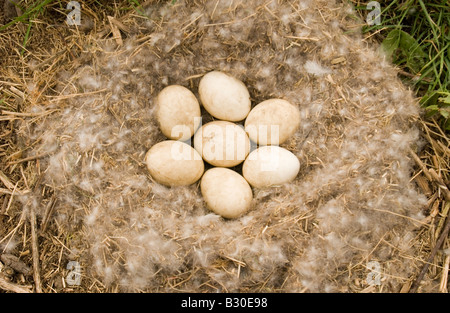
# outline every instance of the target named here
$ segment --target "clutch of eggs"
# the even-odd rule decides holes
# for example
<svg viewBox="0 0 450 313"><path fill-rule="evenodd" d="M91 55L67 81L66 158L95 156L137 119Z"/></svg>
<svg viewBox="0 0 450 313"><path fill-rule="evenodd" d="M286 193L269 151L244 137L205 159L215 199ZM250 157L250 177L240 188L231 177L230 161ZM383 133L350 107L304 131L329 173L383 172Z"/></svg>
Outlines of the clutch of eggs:
<svg viewBox="0 0 450 313"><path fill-rule="evenodd" d="M156 97L156 118L163 134L170 139L159 143L150 148L146 155L145 160L149 171L154 180L167 186L191 185L201 179L200 188L203 197L209 209L225 218L237 218L250 209L253 197L251 187L260 188L278 186L294 180L300 169L299 160L294 154L278 145L287 141L297 130L300 124L300 114L298 108L284 99L270 99L263 101L251 109L250 95L244 83L236 78L219 71L212 71L202 77L198 90L201 104L209 114L218 119L201 126L201 117L200 104L194 94L187 88L177 85L166 86ZM229 168L238 165L243 162L242 175ZM215 167L205 172L203 160ZM260 146L251 152L251 141ZM235 123L245 120L244 127ZM193 136L193 148L189 143Z"/></svg>

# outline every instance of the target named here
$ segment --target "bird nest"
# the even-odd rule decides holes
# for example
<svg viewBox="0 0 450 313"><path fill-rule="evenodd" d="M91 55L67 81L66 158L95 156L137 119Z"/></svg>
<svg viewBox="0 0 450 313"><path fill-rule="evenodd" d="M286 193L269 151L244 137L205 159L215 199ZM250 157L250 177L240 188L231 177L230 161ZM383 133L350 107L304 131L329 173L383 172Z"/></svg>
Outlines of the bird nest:
<svg viewBox="0 0 450 313"><path fill-rule="evenodd" d="M11 216L16 211L15 226L4 234L1 244L4 253L14 252L26 232L37 232L39 237L28 257L39 254L41 290L174 292L179 291L210 292L319 292L399 291L418 270L417 252L420 247L416 232L425 224L423 210L427 200L412 181L414 161L409 152L421 145L418 121L419 109L416 100L398 78L396 71L375 48L363 41L354 11L348 4L326 1L229 1L152 1L140 8L140 14L128 14L121 18L109 17L106 24L95 31L73 28L76 39L69 47L60 42L52 58L39 62L31 60L27 65L42 75L28 82L25 91L29 101L23 112L7 115L14 123L19 153L8 160L11 164L33 163L25 169L26 185L13 187L15 202L6 208ZM166 85L177 84L190 88L198 98L198 85L202 76L212 70L223 71L243 81L249 90L253 106L268 98L282 98L297 106L301 114L301 124L295 135L282 145L300 159L300 171L295 180L278 187L253 188L252 209L238 219L225 219L207 209L197 184L168 188L154 181L145 166L144 157L149 148L165 139L155 119L155 97ZM67 277L74 269L67 264L77 264L82 274L78 284L68 284ZM28 216L31 222L31 230L21 228ZM202 110L204 124L212 119ZM42 83L46 79L53 82L50 86ZM86 18L94 16L95 12L87 12Z"/></svg>

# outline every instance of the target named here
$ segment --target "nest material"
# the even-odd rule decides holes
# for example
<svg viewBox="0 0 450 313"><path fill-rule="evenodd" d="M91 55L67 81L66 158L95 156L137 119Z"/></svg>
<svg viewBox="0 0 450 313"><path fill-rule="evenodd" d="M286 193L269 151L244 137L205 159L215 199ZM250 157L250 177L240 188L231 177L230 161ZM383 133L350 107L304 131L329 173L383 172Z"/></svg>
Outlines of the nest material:
<svg viewBox="0 0 450 313"><path fill-rule="evenodd" d="M411 145L418 142L418 104L396 76L396 72L373 47L367 47L362 40L351 8L344 4L325 1L197 1L177 1L175 5L164 2L152 3L143 8L146 17L135 17L119 21L111 18L108 30L98 32L98 41L84 37L83 53L72 66L72 71L58 71L58 82L42 102L33 104L18 122L18 140L30 159L39 159L38 174L32 191L17 196L25 213L34 212L39 223L47 222L55 233L67 235L58 262L62 265L73 259L82 264L84 289L149 291L153 292L196 291L258 292L263 291L353 291L370 290L397 291L416 273L417 229L424 224L422 212L427 200L411 182L413 160L408 156ZM231 73L247 85L254 105L268 98L283 98L298 106L302 117L301 126L293 138L283 145L299 157L301 169L295 181L278 188L254 189L253 209L238 220L226 220L207 210L197 185L168 188L153 182L143 163L144 154L154 144L165 139L159 130L154 115L155 94L169 84L185 85L196 94L200 78L212 69ZM382 273L380 285L371 285L365 280L372 271L366 266L371 260L379 263ZM42 86L30 83L28 92L33 93ZM9 233L9 243L17 240Z"/></svg>

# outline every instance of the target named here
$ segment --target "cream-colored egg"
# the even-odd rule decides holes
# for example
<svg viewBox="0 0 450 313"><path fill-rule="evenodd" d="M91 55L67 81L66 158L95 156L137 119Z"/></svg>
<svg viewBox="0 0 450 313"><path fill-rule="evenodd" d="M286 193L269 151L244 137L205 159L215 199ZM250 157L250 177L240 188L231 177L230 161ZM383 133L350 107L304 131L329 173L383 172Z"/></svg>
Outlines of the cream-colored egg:
<svg viewBox="0 0 450 313"><path fill-rule="evenodd" d="M204 75L199 84L199 93L201 102L205 109L213 116L218 119L229 121L240 121L244 120L250 111L251 107L250 95L244 83L236 78L222 72L214 71Z"/></svg>
<svg viewBox="0 0 450 313"><path fill-rule="evenodd" d="M201 180L200 186L203 197L209 209L225 218L236 218L240 216L250 209L253 196L251 188L246 180L241 175L234 171L226 168L217 167L209 169L205 172Z"/></svg>
<svg viewBox="0 0 450 313"><path fill-rule="evenodd" d="M200 179L204 171L204 164L202 159L198 152L189 145L180 141L168 140L156 144L146 153L145 160L149 171L152 177L158 182L164 185L171 186L176 186L189 185L194 183Z"/></svg>
<svg viewBox="0 0 450 313"><path fill-rule="evenodd" d="M300 168L300 163L297 157L289 151L279 146L263 146L251 152L245 161L242 169L244 178L248 181L251 186L259 188L273 186L278 186L291 181L294 180L298 173Z"/></svg>
<svg viewBox="0 0 450 313"><path fill-rule="evenodd" d="M280 145L296 132L300 124L300 113L297 107L285 100L281 99L270 99L262 102L255 106L250 112L245 122L245 129L248 134L250 139L260 145Z"/></svg>
<svg viewBox="0 0 450 313"><path fill-rule="evenodd" d="M163 134L170 139L185 141L192 137L196 130L199 126L201 121L201 114L199 102L193 93L188 89L179 85L171 85L164 88L158 95L156 99L157 105L156 117Z"/></svg>
<svg viewBox="0 0 450 313"><path fill-rule="evenodd" d="M194 147L200 154L204 160L212 165L222 167L233 167L243 162L249 153L250 149L250 140L242 127L233 123L225 121L214 121L204 125L198 130L194 136Z"/></svg>

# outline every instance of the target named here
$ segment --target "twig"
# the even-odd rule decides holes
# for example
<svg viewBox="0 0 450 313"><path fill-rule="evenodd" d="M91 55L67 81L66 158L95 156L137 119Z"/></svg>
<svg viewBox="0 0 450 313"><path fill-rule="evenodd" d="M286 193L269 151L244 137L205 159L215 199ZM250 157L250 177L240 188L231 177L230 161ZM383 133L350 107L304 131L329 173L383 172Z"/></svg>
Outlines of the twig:
<svg viewBox="0 0 450 313"><path fill-rule="evenodd" d="M6 246L8 246L14 235L17 231L23 224L26 218L26 215L25 210L22 210L21 216L17 225L7 234L0 239L0 243L4 242L7 238L11 237L10 238L5 247L6 250ZM1 253L5 252L3 251L5 250L1 251L0 252Z"/></svg>
<svg viewBox="0 0 450 313"><path fill-rule="evenodd" d="M2 110L1 113L3 115L9 115L23 117L38 117L51 114L52 113L56 111L57 111L57 109L53 109L53 110L44 111L44 112L31 113L17 112Z"/></svg>
<svg viewBox="0 0 450 313"><path fill-rule="evenodd" d="M448 274L450 266L450 256L447 256L444 263L444 267L442 273L442 274L439 291L443 293L448 293L447 285L448 283Z"/></svg>
<svg viewBox="0 0 450 313"><path fill-rule="evenodd" d="M11 195L12 193L13 192L8 189L4 188L0 188L0 195L3 194L7 194Z"/></svg>
<svg viewBox="0 0 450 313"><path fill-rule="evenodd" d="M40 228L41 233L45 232L47 225L52 213L55 206L56 201L56 197L54 196L52 196L46 207L42 220L42 222Z"/></svg>
<svg viewBox="0 0 450 313"><path fill-rule="evenodd" d="M30 161L37 159L39 159L47 156L50 154L47 152L46 152L32 156L21 159L15 161L9 162L9 165L17 164L20 163Z"/></svg>
<svg viewBox="0 0 450 313"><path fill-rule="evenodd" d="M415 152L410 149L409 150L409 151L412 156L423 172L429 181L434 182L436 183L437 187L441 190L442 190L445 200L449 201L450 203L450 191L446 185L443 180L432 168L428 169L425 165L420 159Z"/></svg>
<svg viewBox="0 0 450 313"><path fill-rule="evenodd" d="M15 185L13 190L12 191L11 195L9 199L8 204L5 209L4 214L8 214L8 211L11 206L12 203L15 195L16 189L18 183L15 184L17 185Z"/></svg>
<svg viewBox="0 0 450 313"><path fill-rule="evenodd" d="M202 14L204 13L200 14L194 19L181 29L181 31L183 31L187 29L187 28L193 24L200 18L205 14Z"/></svg>
<svg viewBox="0 0 450 313"><path fill-rule="evenodd" d="M422 270L412 285L410 291L408 292L412 293L416 293L419 287L419 285L428 270L429 266L432 262L437 252L440 248L447 237L450 230L450 218L448 215L447 218L446 223L444 229L438 239L423 267Z"/></svg>
<svg viewBox="0 0 450 313"><path fill-rule="evenodd" d="M31 268L30 268L18 257L14 255L8 253L4 253L0 255L0 259L4 264L5 265L11 268L15 271L23 274L27 276L29 276L32 272Z"/></svg>
<svg viewBox="0 0 450 313"><path fill-rule="evenodd" d="M9 291L17 293L30 293L30 290L19 285L8 281L1 275L0 278L0 289L2 289L6 291Z"/></svg>
<svg viewBox="0 0 450 313"><path fill-rule="evenodd" d="M54 96L47 96L45 97L50 98L50 102L53 102L67 99L77 97L85 97L94 94L101 93L108 90L109 89L104 88L104 89L81 93L64 95Z"/></svg>
<svg viewBox="0 0 450 313"><path fill-rule="evenodd" d="M316 42L321 40L320 39L315 37L306 37L294 36L288 35L283 37L285 37L285 38L301 40L307 40Z"/></svg>
<svg viewBox="0 0 450 313"><path fill-rule="evenodd" d="M438 185L438 186L443 193L444 197L446 201L450 202L450 192L448 188L442 179L434 170L435 169L430 169L429 172Z"/></svg>
<svg viewBox="0 0 450 313"><path fill-rule="evenodd" d="M0 181L10 190L14 189L15 187L15 186L5 174L0 170Z"/></svg>
<svg viewBox="0 0 450 313"><path fill-rule="evenodd" d="M409 151L412 156L423 172L425 176L426 176L429 181L433 181L433 179L427 168L420 159L415 152L411 149L409 149Z"/></svg>
<svg viewBox="0 0 450 313"><path fill-rule="evenodd" d="M30 217L31 231L32 247L33 269L33 275L35 284L35 288L37 293L42 293L41 285L40 272L39 257L38 244L38 240L36 230L36 217L35 213L34 208L33 206L30 206Z"/></svg>
<svg viewBox="0 0 450 313"><path fill-rule="evenodd" d="M392 214L392 215L408 219L412 221L423 225L424 226L428 226L427 222L424 222L420 220L404 215L391 211L382 209L378 209L374 208L373 210L375 211Z"/></svg>
<svg viewBox="0 0 450 313"><path fill-rule="evenodd" d="M113 37L118 45L121 46L123 45L123 40L121 36L121 34L118 27L117 26L115 22L114 24L115 19L113 17L109 16L108 15L108 20L110 24L110 28L113 35Z"/></svg>
<svg viewBox="0 0 450 313"><path fill-rule="evenodd" d="M10 195L15 194L22 195L26 194L30 192L30 190L26 190L22 191L18 189L15 190L15 192L5 188L0 188L0 195L2 194L6 194Z"/></svg>

